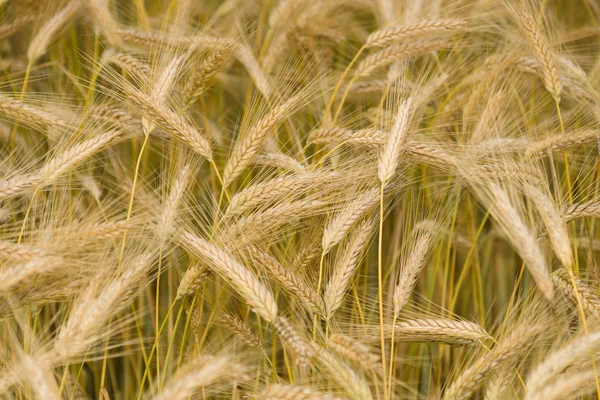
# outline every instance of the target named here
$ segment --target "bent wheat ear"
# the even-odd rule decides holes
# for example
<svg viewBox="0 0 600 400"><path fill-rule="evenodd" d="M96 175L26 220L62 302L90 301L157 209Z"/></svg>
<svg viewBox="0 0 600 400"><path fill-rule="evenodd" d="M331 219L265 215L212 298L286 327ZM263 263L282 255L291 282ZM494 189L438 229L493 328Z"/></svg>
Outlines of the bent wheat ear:
<svg viewBox="0 0 600 400"><path fill-rule="evenodd" d="M333 178L340 176L336 173L324 173L320 171L304 173L294 175L285 175L269 180L258 183L247 187L233 196L227 210L227 215L234 215L243 213L248 210L259 206L264 207L278 200L292 196L297 197L301 195L305 190L310 188L315 189L330 181Z"/></svg>
<svg viewBox="0 0 600 400"><path fill-rule="evenodd" d="M122 135L121 130L111 130L74 146L62 153L55 156L40 169L40 174L45 181L53 181L74 166L100 151L112 143Z"/></svg>
<svg viewBox="0 0 600 400"><path fill-rule="evenodd" d="M51 272L60 269L64 263L64 260L59 257L53 257L49 256L45 257L36 257L27 263L14 265L9 267L5 265L0 271L0 294L5 294L10 292L13 288L32 276L40 276Z"/></svg>
<svg viewBox="0 0 600 400"><path fill-rule="evenodd" d="M525 193L532 201L539 213L545 226L553 249L557 257L566 268L571 268L573 264L573 252L569 238L566 224L563 220L559 210L548 195L538 188L527 183L523 185Z"/></svg>
<svg viewBox="0 0 600 400"><path fill-rule="evenodd" d="M534 399L536 394L543 392L545 388L559 377L569 367L589 360L591 356L597 352L600 347L600 332L594 332L587 335L581 336L551 353L540 363L535 368L530 374L526 382L528 392Z"/></svg>
<svg viewBox="0 0 600 400"><path fill-rule="evenodd" d="M444 40L433 40L429 41L421 41L412 43L390 46L367 57L357 65L356 77L362 78L370 76L374 72L381 68L385 67L396 61L405 57L424 54L431 51L442 50L449 47L449 42Z"/></svg>
<svg viewBox="0 0 600 400"><path fill-rule="evenodd" d="M117 130L112 130L73 146L65 151L56 155L46 163L38 172L15 177L0 182L0 199L7 198L18 195L36 186L43 184L50 184L64 173L73 168L81 162L97 153L121 136L121 131Z"/></svg>
<svg viewBox="0 0 600 400"><path fill-rule="evenodd" d="M587 129L583 130L577 130L566 134L554 135L535 143L531 144L525 151L525 156L528 157L542 156L546 154L548 150L555 151L553 152L585 144L590 144L596 142L600 136L600 131L593 129Z"/></svg>
<svg viewBox="0 0 600 400"><path fill-rule="evenodd" d="M307 368L311 365L312 361L315 356L315 352L308 341L301 334L297 332L291 324L285 317L280 316L273 320L273 325L280 337L282 343L292 351L297 356L296 363L297 365L303 368Z"/></svg>
<svg viewBox="0 0 600 400"><path fill-rule="evenodd" d="M431 34L442 33L452 33L458 31L466 25L467 21L463 19L426 19L402 25L385 28L375 31L368 36L365 46L370 47L385 47L397 42L403 41L410 38L423 36Z"/></svg>
<svg viewBox="0 0 600 400"><path fill-rule="evenodd" d="M596 392L597 388L597 373L595 369L578 372L568 373L558 377L538 392L533 393L528 392L525 400L557 400L577 398Z"/></svg>
<svg viewBox="0 0 600 400"><path fill-rule="evenodd" d="M253 309L258 314L268 322L272 322L277 316L278 311L276 302L270 289L266 286L244 266L230 255L215 245L189 232L183 232L181 239L184 246L197 257L205 260L208 266L217 274L225 279L231 286L237 290L244 299Z"/></svg>
<svg viewBox="0 0 600 400"><path fill-rule="evenodd" d="M255 396L257 399L264 400L343 400L343 398L320 392L306 386L281 384L272 384Z"/></svg>
<svg viewBox="0 0 600 400"><path fill-rule="evenodd" d="M353 130L336 127L331 128L322 128L311 131L308 137L308 142L314 144L320 144L339 143L343 142L351 144L356 144L377 145L386 143L387 135L380 130L372 128L352 131Z"/></svg>
<svg viewBox="0 0 600 400"><path fill-rule="evenodd" d="M325 308L323 301L316 291L306 283L297 275L293 272L288 270L269 254L250 246L248 250L251 258L257 263L261 264L271 275L282 286L291 293L295 295L305 304L308 309L314 313L323 315Z"/></svg>
<svg viewBox="0 0 600 400"><path fill-rule="evenodd" d="M111 61L120 67L128 73L134 75L136 79L137 79L143 82L148 79L152 76L152 70L143 62L137 59L133 56L129 54L125 53L118 53L111 56L108 60Z"/></svg>
<svg viewBox="0 0 600 400"><path fill-rule="evenodd" d="M552 276L556 288L578 307L580 301L584 311L592 315L597 319L600 320L600 298L598 295L596 290L585 283L578 277L574 275L574 285L567 269L561 268L553 273Z"/></svg>
<svg viewBox="0 0 600 400"><path fill-rule="evenodd" d="M477 324L467 321L444 319L417 319L398 322L395 326L390 324L384 327L384 334L387 339L391 339L393 329L394 341L405 342L438 342L456 345L461 345L465 346L477 344L489 337L483 328ZM379 327L368 332L373 334L371 339L378 340L377 333Z"/></svg>
<svg viewBox="0 0 600 400"><path fill-rule="evenodd" d="M331 336L327 342L328 346L333 349L339 354L349 360L367 370L379 371L380 367L380 357L372 353L369 347L357 341L350 337L336 333Z"/></svg>
<svg viewBox="0 0 600 400"><path fill-rule="evenodd" d="M224 325L225 329L229 330L242 340L246 344L261 351L266 358L267 355L260 339L253 330L249 327L239 318L224 311L219 317L219 321Z"/></svg>
<svg viewBox="0 0 600 400"><path fill-rule="evenodd" d="M254 164L259 165L263 165L278 168L287 171L295 173L305 173L306 169L303 165L294 158L290 156L280 153L267 153L269 154L260 155L255 158Z"/></svg>
<svg viewBox="0 0 600 400"><path fill-rule="evenodd" d="M187 399L200 389L214 383L220 379L234 379L238 381L246 379L245 372L245 368L239 364L233 362L229 356L211 357L208 358L200 356L199 358L182 367L180 373L170 380L166 385L162 392L152 398L155 400L180 400Z"/></svg>
<svg viewBox="0 0 600 400"><path fill-rule="evenodd" d="M133 100L140 109L141 113L186 144L194 151L212 161L212 154L210 145L206 138L181 115L173 111L162 103L155 101L152 97L133 88L127 88L127 95Z"/></svg>
<svg viewBox="0 0 600 400"><path fill-rule="evenodd" d="M567 223L579 218L588 217L600 217L600 201L592 200L592 201L581 203L577 203L564 207L562 211L563 217L565 222Z"/></svg>
<svg viewBox="0 0 600 400"><path fill-rule="evenodd" d="M471 397L474 392L481 386L485 377L491 372L495 370L508 360L516 356L522 351L533 344L532 339L542 333L544 327L538 324L532 326L527 323L517 328L501 341L490 351L479 358L468 368L462 372L460 376L445 390L443 398L449 400L465 400Z"/></svg>
<svg viewBox="0 0 600 400"><path fill-rule="evenodd" d="M554 287L543 255L535 238L529 231L518 212L513 206L507 193L497 183L490 183L488 187L492 195L493 204L492 213L498 221L501 221L501 226L505 230L507 238L517 251L526 264L530 272L541 291L549 301L553 298Z"/></svg>
<svg viewBox="0 0 600 400"><path fill-rule="evenodd" d="M60 363L85 354L98 338L97 331L113 316L129 304L133 293L140 285L152 265L154 257L153 252L147 252L126 263L127 267L113 279L106 283L107 271L101 271L91 281L89 286L81 294L71 310L66 322L62 325L55 339L51 353L55 362Z"/></svg>
<svg viewBox="0 0 600 400"><path fill-rule="evenodd" d="M331 378L337 382L353 399L362 400L372 400L372 395L366 382L354 371L347 365L336 357L329 351L315 344L312 344L316 353L316 359L318 364L330 374Z"/></svg>
<svg viewBox="0 0 600 400"><path fill-rule="evenodd" d="M48 112L32 106L20 100L4 95L0 95L0 112L21 124L39 130L55 128L65 128L69 125L60 118Z"/></svg>

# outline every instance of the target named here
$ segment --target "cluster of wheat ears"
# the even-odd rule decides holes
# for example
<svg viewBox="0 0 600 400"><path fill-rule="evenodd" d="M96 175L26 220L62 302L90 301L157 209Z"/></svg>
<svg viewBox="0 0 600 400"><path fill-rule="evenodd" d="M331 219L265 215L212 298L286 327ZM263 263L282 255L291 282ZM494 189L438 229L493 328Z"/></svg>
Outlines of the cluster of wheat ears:
<svg viewBox="0 0 600 400"><path fill-rule="evenodd" d="M600 394L600 207L600 6L599 0L0 0L0 398L13 399L385 399L597 399Z"/></svg>

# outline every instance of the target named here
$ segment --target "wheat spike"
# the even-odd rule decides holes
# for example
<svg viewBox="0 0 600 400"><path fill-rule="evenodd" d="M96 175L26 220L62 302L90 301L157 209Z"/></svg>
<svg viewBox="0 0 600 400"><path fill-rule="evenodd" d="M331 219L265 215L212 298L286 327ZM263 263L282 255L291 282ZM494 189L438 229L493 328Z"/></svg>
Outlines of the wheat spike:
<svg viewBox="0 0 600 400"><path fill-rule="evenodd" d="M393 45L383 49L367 57L358 64L356 71L356 77L367 77L379 69L385 67L394 62L405 57L420 55L432 51L438 51L449 47L449 42L445 40L430 40L428 41L417 41L412 43L397 45Z"/></svg>
<svg viewBox="0 0 600 400"><path fill-rule="evenodd" d="M476 360L472 365L462 372L444 392L444 399L461 400L465 400L471 397L474 392L480 387L484 379L488 374L504 364L508 360L516 356L522 350L532 345L532 340L543 331L542 326L525 324L518 327L487 353Z"/></svg>
<svg viewBox="0 0 600 400"><path fill-rule="evenodd" d="M394 294L394 314L398 315L407 302L416 285L421 271L424 267L427 260L428 254L433 245L433 236L432 232L425 230L420 230L416 232L414 244L408 257L401 270L398 284L395 289Z"/></svg>
<svg viewBox="0 0 600 400"><path fill-rule="evenodd" d="M555 205L549 196L540 189L530 184L524 184L524 190L526 194L532 201L539 213L546 228L553 249L556 255L563 265L568 268L572 267L574 260L566 224L563 220L560 211Z"/></svg>
<svg viewBox="0 0 600 400"><path fill-rule="evenodd" d="M269 287L264 284L244 266L230 255L215 245L189 232L183 232L181 237L182 243L186 248L196 256L206 261L207 265L217 274L225 279L232 287L236 289L257 314L267 321L272 322L276 317L278 312L276 303Z"/></svg>
<svg viewBox="0 0 600 400"><path fill-rule="evenodd" d="M49 45L59 31L72 19L77 15L81 8L82 4L79 0L73 0L44 23L39 29L35 36L32 38L27 51L27 57L30 62L33 62L46 53Z"/></svg>
<svg viewBox="0 0 600 400"><path fill-rule="evenodd" d="M547 41L533 18L522 11L517 13L520 28L524 31L528 38L531 49L535 57L541 65L541 69L542 79L546 88L556 101L560 102L562 87L562 83L558 73L558 69L550 51Z"/></svg>
<svg viewBox="0 0 600 400"><path fill-rule="evenodd" d="M291 293L295 295L306 305L308 309L314 313L323 314L325 309L323 301L316 291L305 282L298 275L293 272L288 270L269 254L253 247L249 247L248 252L255 263L262 265L278 283Z"/></svg>
<svg viewBox="0 0 600 400"><path fill-rule="evenodd" d="M374 220L367 220L358 225L353 236L348 241L341 256L336 262L333 274L329 281L324 295L327 318L331 318L334 312L341 306L346 292L350 284L360 265L360 258L367 244L375 225Z"/></svg>
<svg viewBox="0 0 600 400"><path fill-rule="evenodd" d="M379 29L368 36L365 46L370 47L385 47L397 42L412 38L431 34L442 33L452 33L460 30L467 25L467 21L463 19L426 19L402 25Z"/></svg>
<svg viewBox="0 0 600 400"><path fill-rule="evenodd" d="M412 113L412 109L411 111L413 100L411 96L407 100L403 101L399 107L393 124L387 141L382 150L378 163L378 176L382 184L389 182L395 172L398 165L400 156L404 149L410 118Z"/></svg>
<svg viewBox="0 0 600 400"><path fill-rule="evenodd" d="M268 136L298 105L303 98L302 94L297 94L289 99L285 102L277 106L270 111L242 137L238 140L228 161L223 174L223 180L226 187L230 185L233 181L248 165L263 146Z"/></svg>

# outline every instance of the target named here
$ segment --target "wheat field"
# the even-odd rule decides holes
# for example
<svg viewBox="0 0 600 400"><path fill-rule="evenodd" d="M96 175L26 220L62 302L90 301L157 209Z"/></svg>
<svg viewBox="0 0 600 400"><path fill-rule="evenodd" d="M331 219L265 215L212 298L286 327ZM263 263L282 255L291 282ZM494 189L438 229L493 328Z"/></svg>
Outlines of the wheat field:
<svg viewBox="0 0 600 400"><path fill-rule="evenodd" d="M600 391L600 197L600 0L0 0L0 399L206 399L335 400L599 399Z"/></svg>

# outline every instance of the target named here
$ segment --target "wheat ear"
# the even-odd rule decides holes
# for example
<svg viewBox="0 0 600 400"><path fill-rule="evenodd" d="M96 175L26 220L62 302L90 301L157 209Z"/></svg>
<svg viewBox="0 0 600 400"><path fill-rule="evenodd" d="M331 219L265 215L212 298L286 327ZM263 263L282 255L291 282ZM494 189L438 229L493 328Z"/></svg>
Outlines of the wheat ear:
<svg viewBox="0 0 600 400"><path fill-rule="evenodd" d="M239 318L227 312L222 312L218 318L221 324L223 324L224 328L232 332L246 344L261 351L261 352L266 358L267 355L260 339L256 333Z"/></svg>
<svg viewBox="0 0 600 400"><path fill-rule="evenodd" d="M325 393L319 392L309 387L297 385L279 384L272 384L254 397L261 400L343 400L343 398Z"/></svg>
<svg viewBox="0 0 600 400"><path fill-rule="evenodd" d="M221 379L229 379L233 378L237 381L246 379L245 374L245 369L240 365L232 361L231 357L227 356L211 357L208 358L200 356L198 360L191 361L188 365L182 366L178 374L169 381L161 392L153 397L153 400L183 400L188 398L201 388L212 384Z"/></svg>
<svg viewBox="0 0 600 400"><path fill-rule="evenodd" d="M566 223L564 222L560 211L555 205L550 197L537 187L529 184L523 184L525 195L532 201L539 213L545 226L554 252L563 265L568 268L571 268L573 264L573 252L568 234Z"/></svg>
<svg viewBox="0 0 600 400"><path fill-rule="evenodd" d="M277 282L289 292L297 296L308 309L314 313L320 314L324 314L325 307L323 301L316 291L306 283L295 273L287 269L282 265L273 257L265 252L251 246L247 250L255 263L262 265Z"/></svg>
<svg viewBox="0 0 600 400"><path fill-rule="evenodd" d="M374 220L369 220L358 225L353 236L348 241L339 260L336 261L333 274L329 281L324 295L327 318L331 318L333 314L342 304L344 297L353 277L356 273L360 264L360 257L364 250L376 224Z"/></svg>
<svg viewBox="0 0 600 400"><path fill-rule="evenodd" d="M472 322L439 318L441 319L417 319L398 322L394 325L389 324L384 326L384 334L386 339L391 339L393 331L395 341L400 342L437 342L458 345L467 346L479 343L489 337L483 328L477 324ZM373 341L379 339L375 332L380 328L370 328L368 333Z"/></svg>
<svg viewBox="0 0 600 400"><path fill-rule="evenodd" d="M398 42L408 39L427 35L447 32L451 33L461 30L468 22L463 19L449 19L439 18L437 19L426 19L402 25L379 29L368 36L366 41L365 46L370 47L385 47Z"/></svg>
<svg viewBox="0 0 600 400"><path fill-rule="evenodd" d="M594 370L587 370L582 372L576 372L563 375L558 377L553 381L549 382L548 385L537 392L528 392L525 400L556 400L580 398L580 396L584 396L595 392L597 387L597 372Z"/></svg>
<svg viewBox="0 0 600 400"><path fill-rule="evenodd" d="M562 212L565 223L567 223L579 218L588 217L600 217L600 202L593 199L592 201L580 203L576 203L563 207Z"/></svg>
<svg viewBox="0 0 600 400"><path fill-rule="evenodd" d="M517 250L519 254L526 264L530 272L541 291L547 299L551 300L553 296L554 287L543 255L535 238L530 232L528 228L522 220L518 212L511 203L508 195L497 183L490 183L488 187L492 194L493 198L493 215L496 214L496 218L503 222L501 226L505 231L510 242Z"/></svg>
<svg viewBox="0 0 600 400"><path fill-rule="evenodd" d="M27 57L30 62L34 62L36 60L46 52L50 43L58 32L74 17L75 17L81 8L82 4L79 0L73 0L44 23L39 29L35 35L31 40L27 52Z"/></svg>
<svg viewBox="0 0 600 400"><path fill-rule="evenodd" d="M268 136L298 105L303 98L302 94L297 94L268 112L260 121L249 130L249 132L238 140L226 165L223 175L223 182L226 187L230 185L233 181L248 165L263 146Z"/></svg>
<svg viewBox="0 0 600 400"><path fill-rule="evenodd" d="M233 45L229 44L213 51L193 72L185 82L182 91L184 104L190 104L204 92L208 89L213 79L220 69L227 64L235 49Z"/></svg>
<svg viewBox="0 0 600 400"><path fill-rule="evenodd" d="M471 366L464 370L444 392L444 399L451 400L464 400L469 399L472 395L481 385L488 374L504 364L504 362L514 357L532 345L532 339L543 331L542 326L538 325L533 325L525 324L518 327L487 353L476 360Z"/></svg>
<svg viewBox="0 0 600 400"><path fill-rule="evenodd" d="M423 54L431 51L442 50L449 47L450 43L446 40L432 40L428 41L421 41L405 44L390 46L370 55L360 62L357 68L355 76L359 78L367 77L377 70L386 66L401 58L406 57Z"/></svg>
<svg viewBox="0 0 600 400"><path fill-rule="evenodd" d="M567 269L561 268L553 273L552 276L556 288L566 296L570 300L577 304L578 298L583 308L589 313L599 320L600 320L600 297L596 294L597 291L585 283L578 277L574 275L575 287Z"/></svg>
<svg viewBox="0 0 600 400"><path fill-rule="evenodd" d="M522 11L517 14L519 24L521 28L525 33L529 41L530 47L535 57L541 65L541 69L542 79L546 88L556 101L560 102L562 86L555 60L552 56L547 41L533 18Z"/></svg>
<svg viewBox="0 0 600 400"><path fill-rule="evenodd" d="M228 282L231 286L237 290L244 299L253 309L258 314L268 322L272 322L277 316L277 305L269 287L264 284L250 271L243 265L226 252L215 245L189 232L183 232L181 237L182 243L189 251L197 257L203 259L212 270Z"/></svg>
<svg viewBox="0 0 600 400"><path fill-rule="evenodd" d="M208 274L204 265L200 263L192 263L188 268L184 274L179 284L176 295L176 299L179 299L185 296L194 294L199 288L205 279L208 275Z"/></svg>
<svg viewBox="0 0 600 400"><path fill-rule="evenodd" d="M194 151L212 161L212 154L210 145L206 138L181 115L173 111L162 103L155 101L152 97L133 88L128 88L127 93L140 109L141 113L150 120L163 128L167 132L172 134L185 143Z"/></svg>
<svg viewBox="0 0 600 400"><path fill-rule="evenodd" d="M399 162L400 155L404 149L410 120L412 112L412 107L413 99L410 97L401 103L396 114L388 139L381 152L378 163L378 176L380 181L384 184L390 181L395 172Z"/></svg>
<svg viewBox="0 0 600 400"><path fill-rule="evenodd" d="M427 230L417 230L415 240L409 255L401 270L398 284L395 289L393 301L394 303L394 314L398 315L407 302L417 283L419 276L427 261L427 257L430 250L433 246L433 234Z"/></svg>
<svg viewBox="0 0 600 400"><path fill-rule="evenodd" d="M355 364L360 366L366 370L379 371L381 367L380 357L373 353L368 346L348 336L336 333L329 338L327 342L328 347L334 350L343 357L351 361Z"/></svg>
<svg viewBox="0 0 600 400"><path fill-rule="evenodd" d="M315 356L315 352L304 336L297 332L288 320L284 316L279 316L273 320L273 325L281 340L283 345L295 354L296 358L296 364L302 368L307 368L311 365L312 361Z"/></svg>
<svg viewBox="0 0 600 400"><path fill-rule="evenodd" d="M600 348L600 332L595 332L577 338L546 356L544 360L535 367L528 377L526 383L528 393L533 395L542 391L560 377L563 372L572 365L576 365L589 360Z"/></svg>
<svg viewBox="0 0 600 400"><path fill-rule="evenodd" d="M0 111L6 116L16 121L20 124L40 130L56 128L64 128L68 126L68 124L60 118L48 112L32 106L20 100L12 98L8 96L0 94Z"/></svg>
<svg viewBox="0 0 600 400"><path fill-rule="evenodd" d="M380 189L371 189L364 192L345 206L342 210L332 217L326 226L323 235L322 243L323 251L326 253L344 238L355 224L375 207L379 203Z"/></svg>
<svg viewBox="0 0 600 400"><path fill-rule="evenodd" d="M326 349L322 348L315 344L313 344L316 354L316 358L317 362L322 368L326 370L333 380L334 380L350 395L352 399L361 400L372 400L372 395L366 382L354 371L347 365L336 357Z"/></svg>

